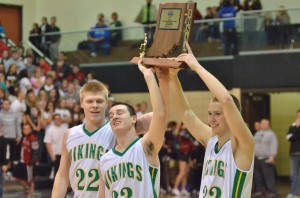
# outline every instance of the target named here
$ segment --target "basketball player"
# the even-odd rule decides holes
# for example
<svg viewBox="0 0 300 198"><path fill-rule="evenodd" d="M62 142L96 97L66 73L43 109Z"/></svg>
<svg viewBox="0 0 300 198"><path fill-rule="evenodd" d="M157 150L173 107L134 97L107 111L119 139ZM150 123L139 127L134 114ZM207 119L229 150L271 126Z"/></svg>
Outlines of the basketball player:
<svg viewBox="0 0 300 198"><path fill-rule="evenodd" d="M52 198L60 198L65 196L69 181L74 192L74 197L84 197L95 198L98 196L99 182L99 176L98 167L100 158L104 153L115 145L115 137L109 124L105 118L105 114L107 106L108 95L108 91L104 85L98 81L90 81L83 86L80 91L80 98L81 106L84 111L86 123L74 127L66 131L64 135L62 149L62 154L59 169L56 175L52 192ZM146 125L150 115L146 115L143 119L137 123ZM139 127L141 132L143 128Z"/></svg>
<svg viewBox="0 0 300 198"><path fill-rule="evenodd" d="M177 61L184 62L194 71L198 74L215 97L210 102L208 109L208 122L209 126L199 119L192 110L184 94L177 75L178 70L170 69L169 82L172 97L177 114L184 123L193 136L206 147L200 192L199 197L236 197L249 198L251 195L251 190L253 171L254 141L251 133L245 123L240 112L240 105L236 97L230 95L226 89L215 77L199 64L192 52L188 44L186 44L189 53L180 54L176 59Z"/></svg>
<svg viewBox="0 0 300 198"><path fill-rule="evenodd" d="M101 198L122 197L151 198L155 198L159 196L159 178L160 174L158 153L162 146L164 138L164 134L166 127L166 117L164 100L168 100L167 99L167 87L168 81L165 79L164 70L156 70L156 71L160 84L161 91L158 86L152 68L147 68L141 64L139 60L138 67L143 74L150 93L150 97L153 109L153 117L148 132L140 139L136 134L135 125L137 116L136 115L133 107L125 103L116 103L111 109L109 113L110 124L116 136L117 142L117 146L104 155L102 157L100 161L100 170L101 174L99 196ZM163 101L161 92L165 96Z"/></svg>

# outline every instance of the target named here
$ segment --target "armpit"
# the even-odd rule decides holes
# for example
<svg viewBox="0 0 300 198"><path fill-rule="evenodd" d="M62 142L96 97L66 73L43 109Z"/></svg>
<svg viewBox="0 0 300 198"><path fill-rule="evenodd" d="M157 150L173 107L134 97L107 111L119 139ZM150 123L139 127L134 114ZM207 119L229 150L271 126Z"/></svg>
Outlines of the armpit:
<svg viewBox="0 0 300 198"><path fill-rule="evenodd" d="M150 141L148 142L147 143L146 141L144 150L146 155L147 156L153 156L154 146L154 144Z"/></svg>

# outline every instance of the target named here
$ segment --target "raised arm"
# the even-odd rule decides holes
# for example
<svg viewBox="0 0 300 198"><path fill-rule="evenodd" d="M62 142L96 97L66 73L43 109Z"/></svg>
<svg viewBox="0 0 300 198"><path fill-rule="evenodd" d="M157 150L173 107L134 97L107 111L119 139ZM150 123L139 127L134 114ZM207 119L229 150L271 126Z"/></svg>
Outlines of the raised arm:
<svg viewBox="0 0 300 198"><path fill-rule="evenodd" d="M187 128L194 137L196 139L203 145L206 147L208 140L212 137L212 133L211 128L202 122L195 114L191 108L186 97L183 92L181 84L177 76L177 74L178 70L172 69L170 69L169 86L170 86L172 102L173 102L172 106L173 106L177 115L180 119L186 126Z"/></svg>
<svg viewBox="0 0 300 198"><path fill-rule="evenodd" d="M157 79L158 77L160 91L165 105L165 112L166 114L165 119L168 120L170 116L170 101L169 84L168 80L169 78L169 69L167 68L161 68L157 67L156 69L156 73Z"/></svg>
<svg viewBox="0 0 300 198"><path fill-rule="evenodd" d="M239 164L243 164L243 159L245 165L241 166L251 167L249 166L253 160L254 144L254 140L252 135L250 131L244 121L240 112L236 106L234 102L232 97L226 89L215 77L199 64L197 60L193 54L188 44L187 44L188 54L182 54L177 57L177 61L186 62L192 70L196 72L204 82L209 89L222 105L225 117L231 131L232 135L232 143L233 151L237 165L240 167Z"/></svg>
<svg viewBox="0 0 300 198"><path fill-rule="evenodd" d="M59 198L64 197L67 191L69 180L69 176L70 160L68 152L66 146L67 139L69 134L69 131L66 131L64 135L62 145L62 153L59 168L57 174L56 174L54 183L52 191L52 198Z"/></svg>
<svg viewBox="0 0 300 198"><path fill-rule="evenodd" d="M168 69L164 69L156 68L156 73L159 81L160 89L163 99L165 103L166 115L166 120L168 120L169 116L170 105L169 102L170 100L169 95L168 76ZM136 130L138 135L140 134L144 134L149 131L150 124L153 116L153 112L152 112L145 114L137 118L137 123Z"/></svg>
<svg viewBox="0 0 300 198"><path fill-rule="evenodd" d="M144 147L145 154L151 158L157 155L162 146L164 137L165 127L166 129L165 122L165 117L166 115L164 102L158 86L156 80L155 76L153 72L153 68L146 68L146 67L142 65L141 61L139 61L138 66L140 70L143 74L147 85L149 90L150 98L153 110L153 115L149 128L149 130L142 139L143 149ZM149 161L149 157L148 160L150 164L151 162ZM153 163L156 164L156 162Z"/></svg>
<svg viewBox="0 0 300 198"><path fill-rule="evenodd" d="M169 87L168 82L168 69L164 69L156 68L156 74L158 78L160 87L160 91L162 95L165 104L166 120L168 120L169 119L170 105ZM150 124L153 116L153 112L151 112L146 114L145 114L137 118L137 124L136 128L137 134L144 134L149 131Z"/></svg>

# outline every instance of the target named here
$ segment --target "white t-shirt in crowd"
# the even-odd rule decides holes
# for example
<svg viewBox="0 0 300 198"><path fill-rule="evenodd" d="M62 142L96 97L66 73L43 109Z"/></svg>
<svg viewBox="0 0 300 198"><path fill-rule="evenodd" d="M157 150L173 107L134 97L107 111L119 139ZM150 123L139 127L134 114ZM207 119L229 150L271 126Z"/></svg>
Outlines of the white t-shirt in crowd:
<svg viewBox="0 0 300 198"><path fill-rule="evenodd" d="M57 125L52 124L46 131L44 139L44 143L48 143L52 145L51 146L52 150L55 155L61 155L62 144L64 132L68 129L65 125L55 126Z"/></svg>

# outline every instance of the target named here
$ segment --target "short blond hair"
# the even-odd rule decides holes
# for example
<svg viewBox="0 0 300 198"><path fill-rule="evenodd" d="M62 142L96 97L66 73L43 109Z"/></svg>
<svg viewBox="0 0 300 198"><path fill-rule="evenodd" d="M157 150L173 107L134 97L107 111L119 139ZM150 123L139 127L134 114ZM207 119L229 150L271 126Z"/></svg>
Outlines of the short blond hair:
<svg viewBox="0 0 300 198"><path fill-rule="evenodd" d="M231 94L230 94L237 108L241 113L242 109L242 108L240 103L237 97ZM211 99L211 102L219 102L217 98L215 97Z"/></svg>
<svg viewBox="0 0 300 198"><path fill-rule="evenodd" d="M101 82L96 80L92 80L88 82L81 87L80 92L80 102L82 102L83 101L84 93L89 92L99 92L104 94L106 100L108 100L108 90L105 85Z"/></svg>

